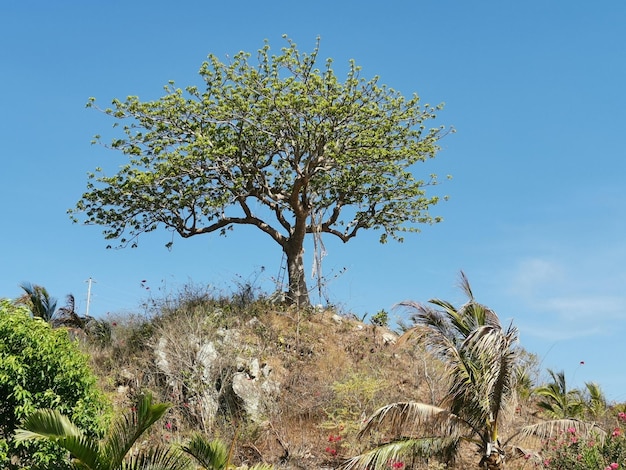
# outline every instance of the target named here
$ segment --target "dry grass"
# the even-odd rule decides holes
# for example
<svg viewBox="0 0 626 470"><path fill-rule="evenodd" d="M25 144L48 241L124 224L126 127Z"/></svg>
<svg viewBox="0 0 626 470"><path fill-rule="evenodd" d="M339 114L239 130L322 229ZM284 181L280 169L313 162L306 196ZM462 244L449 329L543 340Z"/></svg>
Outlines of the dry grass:
<svg viewBox="0 0 626 470"><path fill-rule="evenodd" d="M125 407L141 390L150 390L158 400L172 403L172 408L149 439L154 442L181 442L197 431L235 443L237 464L252 464L261 461L278 464L283 468L318 468L331 465L364 449L355 436L364 418L380 407L391 402L413 400L436 404L445 389L440 367L411 341L393 345L391 330L365 323L333 311L296 310L260 300L233 303L223 298L215 298L203 292L185 292L178 298L155 304L150 316L109 319L112 334L109 341L83 341L102 385L116 405ZM252 420L232 394L232 378L238 373L254 374L250 369L256 362L279 387L276 393L267 395L261 420ZM213 346L212 372L205 373L199 360L200 348L209 343ZM206 390L218 390L216 409L198 399ZM472 449L466 449L458 466L477 462ZM158 350L167 351L168 372L159 363Z"/></svg>

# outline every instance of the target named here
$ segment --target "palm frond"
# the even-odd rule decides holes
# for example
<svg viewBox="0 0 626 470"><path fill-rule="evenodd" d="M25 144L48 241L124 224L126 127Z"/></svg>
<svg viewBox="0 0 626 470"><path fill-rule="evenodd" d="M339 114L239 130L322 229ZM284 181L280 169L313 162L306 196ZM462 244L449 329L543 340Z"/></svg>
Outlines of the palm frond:
<svg viewBox="0 0 626 470"><path fill-rule="evenodd" d="M65 306L59 308L52 323L54 327L64 326L67 327L84 329L86 321L86 318L78 315L75 310L75 297L71 294L66 295L66 302Z"/></svg>
<svg viewBox="0 0 626 470"><path fill-rule="evenodd" d="M340 470L378 470L390 468L390 462L395 462L412 459L415 457L431 457L441 456L443 460L447 460L458 446L458 441L448 437L443 438L438 437L434 438L406 439L383 444L367 452L349 459L340 466Z"/></svg>
<svg viewBox="0 0 626 470"><path fill-rule="evenodd" d="M83 463L83 468L95 469L99 468L100 448L97 441L87 436L65 416L56 410L43 409L33 412L23 423L21 428L16 431L14 439L18 442L29 440L47 440L53 442L70 453L76 459Z"/></svg>
<svg viewBox="0 0 626 470"><path fill-rule="evenodd" d="M425 327L430 331L435 331L449 339L452 335L449 323L446 316L444 316L441 312L426 305L411 301L406 301L396 305L402 307L412 312L411 317L414 324L419 327ZM424 331L422 328L418 331ZM429 302L437 302L432 300ZM453 308L451 304L449 308Z"/></svg>
<svg viewBox="0 0 626 470"><path fill-rule="evenodd" d="M220 470L225 469L228 462L229 450L227 446L219 439L215 439L208 441L200 434L194 434L187 445L182 447L183 451L190 455L195 459L207 470Z"/></svg>
<svg viewBox="0 0 626 470"><path fill-rule="evenodd" d="M567 419L557 419L543 422L536 424L523 427L518 434L524 437L535 437L542 440L557 436L558 434L573 430L576 434L590 437L593 436L602 442L606 436L606 432L595 423L590 423L576 419L569 418Z"/></svg>
<svg viewBox="0 0 626 470"><path fill-rule="evenodd" d="M548 368L548 371L552 378L552 382L535 389L533 393L543 398L536 404L546 412L547 416L554 419L575 418L579 417L584 411L584 401L581 393L578 389L568 390L565 375L563 371L556 372Z"/></svg>
<svg viewBox="0 0 626 470"><path fill-rule="evenodd" d="M459 282L458 284L461 289L466 295L470 300L474 300L474 296L468 279L465 273L461 269L459 276Z"/></svg>
<svg viewBox="0 0 626 470"><path fill-rule="evenodd" d="M162 403L152 404L152 394L145 394L139 400L135 408L129 412L125 413L121 419L112 424L110 431L104 442L103 447L107 460L112 462L112 468L116 468L121 465L126 455L145 431L164 415L170 405L166 403Z"/></svg>
<svg viewBox="0 0 626 470"><path fill-rule="evenodd" d="M52 298L44 287L26 282L19 285L26 294L26 299L21 300L30 307L33 316L41 318L47 322L51 321L55 313L57 303L56 299Z"/></svg>
<svg viewBox="0 0 626 470"><path fill-rule="evenodd" d="M30 414L24 421L21 428L16 431L15 436L16 441L24 441L26 440L56 438L71 436L82 436L82 431L71 422L67 417L56 410L46 409L40 409Z"/></svg>
<svg viewBox="0 0 626 470"><path fill-rule="evenodd" d="M606 414L608 407L606 398L600 386L593 382L585 382L586 392L587 392L586 401L586 408L589 414L593 418L599 418Z"/></svg>
<svg viewBox="0 0 626 470"><path fill-rule="evenodd" d="M149 449L147 452L140 452L123 462L119 468L122 470L188 470L191 464L190 460L179 450L174 448L157 447Z"/></svg>
<svg viewBox="0 0 626 470"><path fill-rule="evenodd" d="M359 438L380 429L386 429L394 438L409 437L414 437L427 434L438 435L460 436L469 430L467 423L444 408L417 402L397 402L382 407L369 417L358 434Z"/></svg>

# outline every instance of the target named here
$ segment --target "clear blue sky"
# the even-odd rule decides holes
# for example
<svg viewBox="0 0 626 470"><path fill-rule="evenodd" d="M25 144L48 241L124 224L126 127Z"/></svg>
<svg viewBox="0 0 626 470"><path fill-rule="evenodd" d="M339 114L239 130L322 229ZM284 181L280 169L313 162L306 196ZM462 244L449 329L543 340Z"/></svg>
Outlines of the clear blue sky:
<svg viewBox="0 0 626 470"><path fill-rule="evenodd" d="M321 57L333 57L338 71L353 57L367 78L378 74L383 82L408 95L416 91L426 103L447 103L439 121L458 130L443 140L441 153L422 171L454 176L441 188L451 199L433 210L446 220L406 239L405 244L378 245L376 233L364 233L346 245L326 238L327 295L346 312L373 314L408 299L425 302L434 296L461 303L464 299L456 286L460 269L467 273L477 298L520 327L522 345L540 356L543 368L563 369L573 386L596 380L611 400L626 401L626 376L622 369L626 328L626 184L626 94L626 3L617 0L598 3L578 1L475 2L455 1L250 1L228 2L188 1L49 1L7 0L0 3L1 170L0 201L0 296L17 297L24 280L43 285L62 303L66 294L74 293L81 313L86 309L87 278L94 278L91 314L135 311L151 295L159 297L191 282L228 290L237 282L254 281L270 289L282 258L279 247L254 229L237 229L228 239L212 235L176 241L171 253L164 248L170 234L160 230L141 238L139 249L106 250L100 227L73 225L66 214L85 190L87 172L118 157L117 153L89 144L94 133L111 133L112 120L83 106L92 95L103 105L131 94L147 100L157 98L170 78L182 86L197 80L197 71L209 52L223 58L242 50L255 52L267 37L275 49L282 47L281 34L292 36L302 50L311 50L318 35L322 37Z"/></svg>

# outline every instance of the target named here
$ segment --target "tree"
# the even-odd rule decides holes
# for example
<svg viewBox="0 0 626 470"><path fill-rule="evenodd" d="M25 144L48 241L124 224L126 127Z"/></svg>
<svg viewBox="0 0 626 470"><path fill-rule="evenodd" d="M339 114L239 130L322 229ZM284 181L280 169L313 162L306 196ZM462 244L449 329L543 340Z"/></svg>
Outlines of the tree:
<svg viewBox="0 0 626 470"><path fill-rule="evenodd" d="M390 237L402 242L402 232L418 232L420 224L440 222L428 212L440 197L426 194L426 187L437 184L436 174L417 179L415 164L434 158L439 149L437 142L445 134L443 127L426 130L426 121L435 118L440 106L421 105L418 95L408 98L380 83L377 77L367 81L360 76L360 68L351 61L343 83L336 76L330 59L318 69L319 39L312 53L301 53L290 39L279 55L271 55L268 42L258 53L258 64L249 63L250 54L241 52L226 64L211 54L198 71L204 83L202 87L188 86L184 91L169 82L161 99L143 102L136 96L113 100L112 107L101 111L123 123L124 137L113 139L110 145L129 159L116 175L108 176L100 168L90 175L87 190L70 214L76 222L81 212L85 223L103 225L105 240L118 239L120 246L136 246L140 235L163 226L184 238L215 232L224 235L236 225L254 226L278 243L286 259L289 282L288 300L300 306L309 302L303 259L305 236L327 234L347 242L364 229L382 230L381 243ZM96 106L93 97L87 106Z"/></svg>
<svg viewBox="0 0 626 470"><path fill-rule="evenodd" d="M20 442L34 440L50 441L70 453L73 467L82 470L149 470L185 470L189 468L189 460L179 452L171 448L143 448L127 456L136 442L168 409L169 405L161 403L153 404L151 394L146 394L139 398L137 405L112 424L107 435L102 441L88 435L57 410L45 409L35 411L24 421L21 428L16 431L16 440Z"/></svg>
<svg viewBox="0 0 626 470"><path fill-rule="evenodd" d="M401 304L414 310L413 320L416 326L406 334L418 336L428 350L441 360L446 368L446 377L449 381L448 391L440 405L412 402L393 403L378 410L366 421L360 435L362 437L375 431L388 428L393 438L387 442L362 455L350 459L345 465L345 469L384 469L392 462L416 456L427 457L437 456L450 462L458 452L462 441L476 443L481 455L480 468L499 469L504 467L504 451L499 432L503 417L512 407L515 397L519 352L515 345L517 341L517 329L511 325L503 329L496 313L476 302L466 277L461 273L461 286L470 300L458 309L446 301L435 299L428 301L437 307L410 302Z"/></svg>
<svg viewBox="0 0 626 470"><path fill-rule="evenodd" d="M412 318L415 326L404 333L399 342L415 336L431 354L440 359L446 371L442 379L447 381L447 392L440 403L398 402L382 407L366 420L359 434L361 438L384 430L391 438L367 452L350 459L341 467L345 470L376 470L386 468L405 459L437 457L447 462L454 460L464 441L476 445L480 456L478 467L493 470L504 469L506 456L527 458L533 455L542 462L539 451L527 451L512 443L514 439L538 438L540 442L568 431L584 437L594 436L602 441L607 433L595 424L569 417L549 420L511 430L505 441L501 435L502 426L514 411L521 380L523 393L528 388L525 359L533 358L517 345L518 331L512 324L503 329L497 313L476 301L466 277L462 272L460 286L469 299L459 309L446 300L432 299L428 302L436 307L413 302L405 302L401 305L414 311Z"/></svg>
<svg viewBox="0 0 626 470"><path fill-rule="evenodd" d="M13 433L19 422L38 408L53 408L69 416L90 435L98 435L103 429L104 421L108 415L106 403L96 384L97 379L88 366L88 359L69 338L66 331L52 329L50 325L38 317L33 317L25 307L19 307L6 300L0 300L0 449L6 449L0 456L0 468L36 468L45 464L60 469L64 457L58 451L44 444L31 444L18 445L13 439Z"/></svg>
<svg viewBox="0 0 626 470"><path fill-rule="evenodd" d="M609 408L606 398L600 386L593 382L585 382L586 393L584 399L587 419L596 420L603 418L606 414Z"/></svg>
<svg viewBox="0 0 626 470"><path fill-rule="evenodd" d="M30 309L33 316L41 318L45 321L50 323L53 319L56 311L57 299L51 298L47 290L41 286L28 283L23 283L20 286L25 293L23 297L19 299L19 302L27 305Z"/></svg>
<svg viewBox="0 0 626 470"><path fill-rule="evenodd" d="M34 317L39 317L54 327L66 326L68 327L84 329L88 319L85 317L79 316L75 310L75 297L71 294L66 295L66 305L57 309L57 300L51 297L45 287L39 285L28 283L24 283L19 286L26 292L17 301L18 304L22 304L28 307Z"/></svg>
<svg viewBox="0 0 626 470"><path fill-rule="evenodd" d="M536 389L533 393L541 397L537 404L545 413L550 419L577 418L583 417L585 410L585 403L582 394L579 389L568 390L567 387L565 375L563 371L555 372L549 369L548 371L553 381Z"/></svg>

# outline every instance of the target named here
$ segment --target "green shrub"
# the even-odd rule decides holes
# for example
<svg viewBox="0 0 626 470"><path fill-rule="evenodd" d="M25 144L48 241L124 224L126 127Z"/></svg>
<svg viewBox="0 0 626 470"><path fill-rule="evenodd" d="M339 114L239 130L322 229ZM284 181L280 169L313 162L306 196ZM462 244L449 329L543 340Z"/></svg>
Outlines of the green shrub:
<svg viewBox="0 0 626 470"><path fill-rule="evenodd" d="M4 299L0 299L0 467L8 469L66 468L64 452L49 443L34 443L16 444L13 440L14 431L25 417L38 408L52 408L68 416L80 427L93 435L100 435L105 425L107 406L103 396L96 386L96 378L88 366L88 359L69 338L66 329L52 329L49 324L39 318L33 318L26 308L19 307Z"/></svg>
<svg viewBox="0 0 626 470"><path fill-rule="evenodd" d="M616 424L606 431L606 436L585 437L579 436L575 429L571 428L557 437L551 439L546 442L544 451L539 463L545 468L560 470L613 470L626 467L626 437L622 428L626 423L626 413L621 412L617 417Z"/></svg>
<svg viewBox="0 0 626 470"><path fill-rule="evenodd" d="M389 314L384 309L379 311L379 312L372 316L371 321L372 325L384 327L388 327L389 323Z"/></svg>

